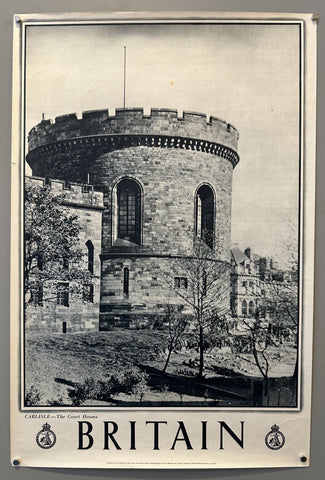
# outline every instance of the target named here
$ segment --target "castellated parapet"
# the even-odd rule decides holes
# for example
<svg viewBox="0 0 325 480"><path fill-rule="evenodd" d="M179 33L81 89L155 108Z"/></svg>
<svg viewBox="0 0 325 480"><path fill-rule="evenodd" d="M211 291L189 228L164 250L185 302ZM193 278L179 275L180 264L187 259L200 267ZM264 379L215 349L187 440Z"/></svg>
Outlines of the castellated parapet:
<svg viewBox="0 0 325 480"><path fill-rule="evenodd" d="M152 109L149 116L144 115L142 109L116 110L115 116L109 116L107 110L84 112L79 120L75 114L57 117L54 122L44 120L29 132L29 150L27 161L31 167L34 175L54 178L63 182L92 183L96 191L104 193L104 208L102 222L100 328L104 329L117 322L133 324L135 319L150 319L159 305L165 304L171 294L157 274L157 269L168 270L176 257L191 255L194 235L203 237L206 230L210 237L206 242L220 260L229 261L230 249L232 180L233 170L239 160L237 152L238 132L233 126L220 119L196 113L186 112L179 118L176 110Z"/></svg>
<svg viewBox="0 0 325 480"><path fill-rule="evenodd" d="M69 114L56 117L54 123L50 120L44 120L31 130L28 137L29 151L35 150L39 147L76 138L80 139L78 143L65 145L71 147L75 145L82 146L83 137L114 135L124 134L131 135L159 136L155 145L164 146L167 140L168 145L177 148L195 149L228 156L236 164L238 160L237 154L231 155L231 150L237 151L238 132L233 126L221 119L211 116L208 122L205 114L191 112L184 112L182 117L178 117L177 110L159 109L152 109L149 116L144 115L142 107L131 109L116 109L115 116L109 116L108 110L99 110L83 112L82 118L78 119L76 114ZM175 142L168 141L169 137L178 137ZM137 141L145 142L149 141L144 138ZM195 141L186 142L182 139L189 139ZM221 146L228 147L229 151L224 148L220 150ZM205 142L196 142L196 140L205 140Z"/></svg>
<svg viewBox="0 0 325 480"><path fill-rule="evenodd" d="M82 208L97 209L102 210L104 206L103 201L103 192L94 191L94 186L89 184L66 183L65 181L48 178L25 176L25 186L36 185L43 187L48 186L50 193L55 196L63 195L64 197L62 204L67 206L69 205Z"/></svg>

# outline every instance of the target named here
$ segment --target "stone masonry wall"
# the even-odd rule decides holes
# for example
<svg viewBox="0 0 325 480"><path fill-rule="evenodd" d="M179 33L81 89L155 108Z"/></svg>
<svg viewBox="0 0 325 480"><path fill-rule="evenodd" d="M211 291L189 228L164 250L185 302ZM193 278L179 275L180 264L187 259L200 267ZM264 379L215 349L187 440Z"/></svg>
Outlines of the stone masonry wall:
<svg viewBox="0 0 325 480"><path fill-rule="evenodd" d="M84 186L73 184L66 190L62 181L52 181L50 185L51 192L58 195L65 194L66 204L61 207L68 209L70 214L77 214L81 225L80 240L80 246L84 254L84 268L87 269L87 248L85 244L89 239L94 245L94 273L92 277L92 282L94 286L94 302L83 302L82 295L75 292L69 293L69 307L56 304L56 290L52 291L44 284L43 306L27 306L25 314L26 326L29 330L42 330L58 332L63 332L63 322L66 322L66 333L87 330L98 330L99 324L100 280L101 227L102 223L103 194L99 192L94 192L91 185ZM41 178L26 177L26 185L37 184L41 186L45 185L45 180ZM82 191L86 188L91 191Z"/></svg>
<svg viewBox="0 0 325 480"><path fill-rule="evenodd" d="M195 225L195 193L200 185L207 183L215 189L215 208L216 212L215 227L215 248L216 254L225 260L229 261L232 181L232 165L223 159L201 152L139 147L132 147L103 155L96 160L92 175L96 184L105 191L105 211L103 221L103 252L107 252L114 241L114 236L112 230L112 218L114 214L114 186L118 179L126 177L135 178L143 187L143 202L142 209L143 213L142 244L144 251L165 254L190 253L192 245Z"/></svg>
<svg viewBox="0 0 325 480"><path fill-rule="evenodd" d="M160 317L164 315L164 308L165 304L174 305L183 305L182 314L190 316L194 315L190 306L175 292L174 283L174 277L186 277L188 273L187 262L180 257L128 256L119 257L102 260L102 279L101 292L102 298L100 310L100 329L105 330L116 325L137 328L143 326L147 327L151 325ZM123 271L126 266L129 270L129 295L123 294L123 282L124 278ZM229 289L225 286L225 292L222 301L230 305L230 298ZM215 262L215 269L216 275L218 275L218 264ZM220 282L225 280L220 274ZM187 295L184 289L181 293ZM214 268L212 265L210 273Z"/></svg>

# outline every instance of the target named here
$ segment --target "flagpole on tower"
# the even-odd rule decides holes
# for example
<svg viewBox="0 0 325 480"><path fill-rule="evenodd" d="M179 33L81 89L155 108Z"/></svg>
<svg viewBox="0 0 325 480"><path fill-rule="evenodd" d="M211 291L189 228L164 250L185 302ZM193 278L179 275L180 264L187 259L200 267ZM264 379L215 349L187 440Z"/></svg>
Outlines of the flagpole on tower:
<svg viewBox="0 0 325 480"><path fill-rule="evenodd" d="M124 87L123 104L123 108L125 109L126 92L126 46L124 46Z"/></svg>

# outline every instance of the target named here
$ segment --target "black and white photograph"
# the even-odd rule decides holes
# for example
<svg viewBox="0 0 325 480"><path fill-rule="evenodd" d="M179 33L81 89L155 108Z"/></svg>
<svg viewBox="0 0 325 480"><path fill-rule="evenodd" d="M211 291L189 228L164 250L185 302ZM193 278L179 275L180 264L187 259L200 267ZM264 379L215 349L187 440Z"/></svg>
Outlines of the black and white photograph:
<svg viewBox="0 0 325 480"><path fill-rule="evenodd" d="M305 237L305 215L312 221L313 164L306 164L306 52L304 44L306 19L226 19L184 20L180 19L146 21L55 21L26 23L22 45L21 184L21 221L20 409L24 411L75 412L109 411L192 412L204 420L204 412L273 412L265 424L264 447L271 451L283 448L286 438L274 412L299 412L304 402L301 379L305 345L309 356L310 341L302 332L312 329L312 294L306 301L303 290L313 254L312 232ZM52 420L37 423L38 448L49 449L57 442ZM243 449L243 421L231 426L221 421L219 449L223 449L223 434ZM90 422L79 422L79 449L92 448ZM181 440L188 450L192 447L184 422L170 440L172 451ZM117 426L108 435L118 451ZM159 450L156 436L153 450Z"/></svg>
<svg viewBox="0 0 325 480"><path fill-rule="evenodd" d="M177 25L114 26L110 25L26 27L26 83L25 256L24 284L25 288L25 406L109 405L126 406L255 406L297 407L299 316L298 298L299 238L300 102L301 25L249 24Z"/></svg>

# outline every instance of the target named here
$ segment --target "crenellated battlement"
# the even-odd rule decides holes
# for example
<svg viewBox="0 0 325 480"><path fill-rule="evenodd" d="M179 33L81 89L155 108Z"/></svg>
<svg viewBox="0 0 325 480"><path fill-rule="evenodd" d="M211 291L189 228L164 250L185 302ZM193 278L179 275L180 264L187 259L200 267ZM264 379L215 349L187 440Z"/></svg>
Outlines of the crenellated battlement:
<svg viewBox="0 0 325 480"><path fill-rule="evenodd" d="M48 186L53 195L64 195L64 199L63 204L80 206L79 207L103 209L104 206L103 201L103 192L94 191L93 185L88 184L70 183L60 180L48 178L25 176L25 186L36 185L43 187Z"/></svg>
<svg viewBox="0 0 325 480"><path fill-rule="evenodd" d="M108 110L102 110L86 111L82 113L82 117L78 118L75 113L58 116L53 120L43 120L30 131L28 136L29 152L43 146L63 141L88 137L116 135L134 135L176 137L218 144L237 152L238 133L235 127L223 120L212 116L208 120L206 114L184 111L182 117L178 116L177 110L152 108L149 116L144 114L143 108L131 108L129 109L116 109L115 115L110 116Z"/></svg>

